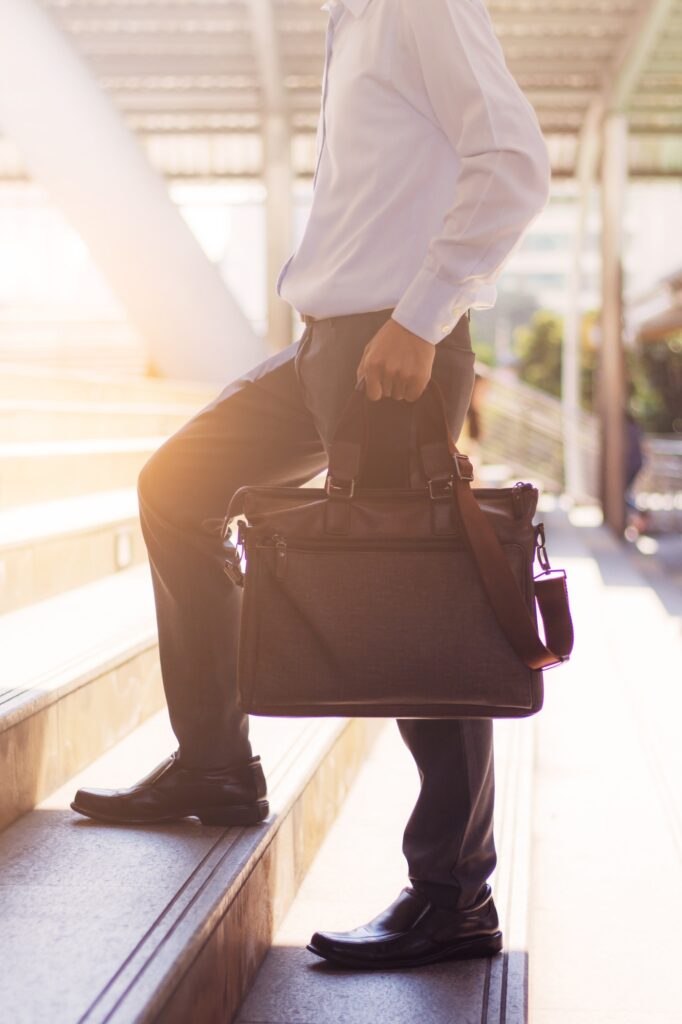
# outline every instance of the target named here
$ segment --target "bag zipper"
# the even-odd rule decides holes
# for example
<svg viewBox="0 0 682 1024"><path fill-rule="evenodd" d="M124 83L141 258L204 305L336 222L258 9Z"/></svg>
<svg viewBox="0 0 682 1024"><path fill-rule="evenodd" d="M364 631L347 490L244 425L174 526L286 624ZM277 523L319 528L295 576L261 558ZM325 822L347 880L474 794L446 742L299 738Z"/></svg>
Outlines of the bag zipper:
<svg viewBox="0 0 682 1024"><path fill-rule="evenodd" d="M286 486L276 487L265 485L248 485L241 488L233 495L223 522L223 538L226 536L230 520L242 513L232 511L238 498L249 493L266 495L270 497L287 498L297 498L301 505L314 500L331 500L325 489L317 488L307 488ZM523 517L523 502L520 496L520 491L537 489L533 483L519 481L514 486L505 488L472 488L472 492L476 498L481 500L494 499L511 499L514 516L518 518ZM428 489L396 489L364 488L356 492L356 497L376 500L411 499L423 501ZM252 517L254 522L266 517L268 512L261 512Z"/></svg>
<svg viewBox="0 0 682 1024"><path fill-rule="evenodd" d="M257 494L262 493L268 496L281 497L298 497L304 500L312 498L329 500L329 494L323 488L291 487L273 487L266 485L249 485L241 491ZM411 498L421 500L428 495L428 489L404 488L399 489L379 488L363 488L356 491L356 498L365 497L375 499ZM476 497L485 498L513 498L518 497L520 491L526 489L535 489L535 484L520 481L510 487L502 488L472 488L472 492Z"/></svg>
<svg viewBox="0 0 682 1024"><path fill-rule="evenodd" d="M290 541L279 533L257 543L258 547L275 548L275 574L277 579L284 579L286 575L288 550L299 551L337 551L341 553L348 550L361 551L387 550L392 551L445 551L466 550L467 544L455 537L416 540L412 538L385 538L351 539L342 544L336 539L317 538Z"/></svg>

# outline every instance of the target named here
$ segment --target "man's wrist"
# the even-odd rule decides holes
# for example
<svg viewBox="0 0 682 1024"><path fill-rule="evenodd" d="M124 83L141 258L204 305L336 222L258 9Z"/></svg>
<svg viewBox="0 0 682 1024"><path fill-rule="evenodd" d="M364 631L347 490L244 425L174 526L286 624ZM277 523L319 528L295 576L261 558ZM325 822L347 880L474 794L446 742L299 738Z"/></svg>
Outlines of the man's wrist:
<svg viewBox="0 0 682 1024"><path fill-rule="evenodd" d="M466 312L471 303L471 296L464 294L464 288L458 292L456 287L440 278L430 270L422 268L411 283L393 312L393 319L412 333L434 345L441 341L451 333L459 320Z"/></svg>
<svg viewBox="0 0 682 1024"><path fill-rule="evenodd" d="M401 332L406 338L415 340L427 344L432 344L429 340L416 333L396 319L395 316L391 316L391 321Z"/></svg>

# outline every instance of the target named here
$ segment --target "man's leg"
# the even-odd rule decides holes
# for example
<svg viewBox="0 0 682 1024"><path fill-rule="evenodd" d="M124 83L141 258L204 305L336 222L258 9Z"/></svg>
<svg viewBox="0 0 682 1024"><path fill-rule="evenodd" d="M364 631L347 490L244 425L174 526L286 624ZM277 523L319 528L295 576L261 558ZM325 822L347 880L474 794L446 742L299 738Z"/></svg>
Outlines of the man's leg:
<svg viewBox="0 0 682 1024"><path fill-rule="evenodd" d="M189 804L231 797L235 770L246 793L265 789L259 765L254 784L238 775L251 758L247 718L236 705L236 657L242 591L225 576L221 526L231 498L241 486L266 483L274 485L302 484L326 466L326 454L302 399L295 360L307 335L300 342L279 353L233 384L162 446L147 463L139 477L140 516L150 562L155 595L163 682L173 728L180 745L174 763L141 784L142 791L102 791L93 797L80 791L74 807L86 813L109 815L116 820L139 820L145 816L182 816ZM164 798L151 800L150 785Z"/></svg>
<svg viewBox="0 0 682 1024"><path fill-rule="evenodd" d="M490 720L434 720L406 719L398 722L401 735L416 761L421 781L420 795L406 829L403 846L412 885L435 902L450 907L472 906L496 864L493 830L494 778L493 772L492 727ZM390 313L386 312L354 317L339 317L319 330L301 359L301 376L321 434L327 438L342 410L340 399L350 393L362 351ZM364 461L362 484L376 487L404 487L420 482L412 425L412 405L385 399L371 404L369 411L369 448ZM462 317L452 334L437 346L433 375L444 395L450 435L457 438L461 432L473 388L474 372L468 318Z"/></svg>
<svg viewBox="0 0 682 1024"><path fill-rule="evenodd" d="M471 907L479 899L496 862L493 832L494 784L492 722L488 720L447 720L406 719L397 721L400 733L416 762L420 778L420 794L404 833L403 846L412 887L439 906L455 908ZM438 345L433 373L445 398L449 431L457 439L463 426L473 387L474 373L468 319L462 318L451 335Z"/></svg>
<svg viewBox="0 0 682 1024"><path fill-rule="evenodd" d="M220 529L232 495L245 484L297 485L310 479L326 465L326 456L301 397L295 367L296 344L257 367L250 375L227 387L220 396L156 452L140 474L139 487L141 521L148 550L155 592L163 681L173 729L179 741L181 758L186 765L208 768L239 763L250 756L247 718L236 708L236 652L242 591L225 576Z"/></svg>
<svg viewBox="0 0 682 1024"><path fill-rule="evenodd" d="M404 719L397 721L402 737L415 760L421 781L420 794L405 831L403 846L412 888L404 891L391 907L367 925L348 933L315 933L309 947L311 951L345 967L377 968L415 966L444 959L491 955L502 947L497 916L486 881L496 864L493 836L494 778L493 774L492 723L487 720L448 720ZM401 488L424 482L416 457L410 404L384 399L370 408L370 449L364 464L363 485ZM467 318L462 318L450 336L438 345L433 372L444 396L450 434L456 438L461 431L473 387L473 360ZM338 321L334 341L346 352L349 367L355 362L379 325L371 319L365 324L353 317Z"/></svg>
<svg viewBox="0 0 682 1024"><path fill-rule="evenodd" d="M432 720L405 719L397 721L401 735L417 763L420 779L420 794L404 833L403 846L412 887L440 906L456 908L471 906L476 902L496 863L493 827L494 786L492 721L488 720Z"/></svg>

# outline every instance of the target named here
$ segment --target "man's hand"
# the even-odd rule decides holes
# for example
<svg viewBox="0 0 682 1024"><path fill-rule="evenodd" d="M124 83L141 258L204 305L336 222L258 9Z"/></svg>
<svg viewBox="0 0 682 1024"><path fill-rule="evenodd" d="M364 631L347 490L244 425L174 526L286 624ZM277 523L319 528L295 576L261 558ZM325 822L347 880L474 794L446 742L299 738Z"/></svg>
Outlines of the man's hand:
<svg viewBox="0 0 682 1024"><path fill-rule="evenodd" d="M421 396L430 380L435 356L435 345L414 334L390 318L366 346L357 371L358 383L364 376L367 396L370 400L377 401L384 397L413 402Z"/></svg>

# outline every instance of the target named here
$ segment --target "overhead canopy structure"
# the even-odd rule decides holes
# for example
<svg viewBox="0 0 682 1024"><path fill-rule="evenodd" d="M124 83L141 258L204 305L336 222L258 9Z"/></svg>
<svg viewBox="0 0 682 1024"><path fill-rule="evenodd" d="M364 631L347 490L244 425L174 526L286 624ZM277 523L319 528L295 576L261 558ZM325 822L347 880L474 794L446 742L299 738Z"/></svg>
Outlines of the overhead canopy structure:
<svg viewBox="0 0 682 1024"><path fill-rule="evenodd" d="M39 0L91 67L102 89L111 96L131 128L143 138L154 165L169 177L263 176L268 114L275 110L286 115L293 139L293 170L300 175L312 174L326 18L320 10L320 0ZM535 108L550 148L555 176L572 176L576 172L580 137L589 108L619 72L653 5L651 0L485 0L511 70ZM666 0L655 42L636 75L627 103L629 124L628 157L630 176L682 175L682 0ZM19 155L7 140L0 145L0 177L20 177L24 173Z"/></svg>

